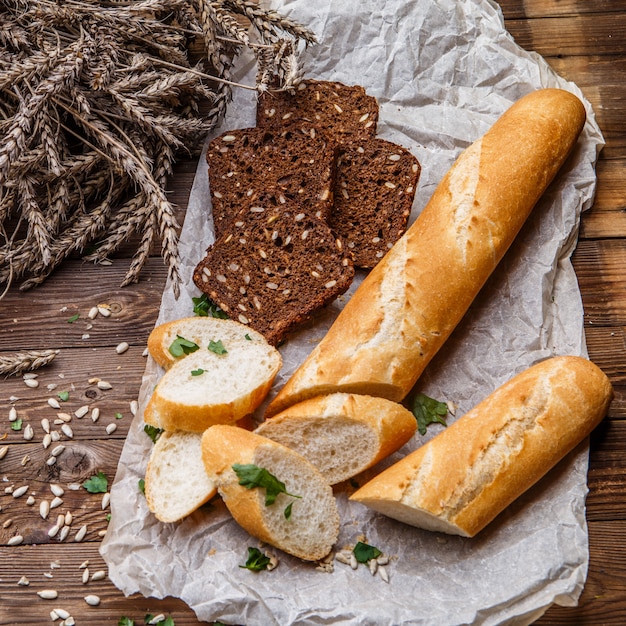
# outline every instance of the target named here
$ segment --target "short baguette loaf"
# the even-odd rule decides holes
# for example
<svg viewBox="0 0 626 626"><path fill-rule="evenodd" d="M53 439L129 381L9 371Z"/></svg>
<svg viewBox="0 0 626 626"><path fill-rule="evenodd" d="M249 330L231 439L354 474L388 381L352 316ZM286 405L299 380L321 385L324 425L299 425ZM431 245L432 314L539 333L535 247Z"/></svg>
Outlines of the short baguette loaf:
<svg viewBox="0 0 626 626"><path fill-rule="evenodd" d="M385 397L397 401L405 397L430 361L454 329L510 245L534 206L570 153L585 123L585 108L577 97L564 90L544 89L530 93L511 106L483 137L466 149L443 179L417 220L366 278L349 301L326 335L270 404L265 415L270 416L305 398L340 391Z"/></svg>
<svg viewBox="0 0 626 626"><path fill-rule="evenodd" d="M218 491L235 520L253 536L303 560L318 560L328 555L339 534L339 515L332 489L313 465L296 452L276 442L234 426L213 426L205 431L202 437L202 454L207 474L217 485ZM233 468L235 464L256 466L266 470L285 485L287 493L280 493L273 504L265 504L266 490L261 487L249 488L238 483L239 479ZM287 518L284 511L291 503L291 515Z"/></svg>
<svg viewBox="0 0 626 626"><path fill-rule="evenodd" d="M264 422L256 429L256 433L283 444L297 451L315 465L330 484L335 484L346 480L371 467L407 443L416 431L417 423L414 415L400 404L381 398L351 394L338 393L309 399L290 407L283 412Z"/></svg>
<svg viewBox="0 0 626 626"><path fill-rule="evenodd" d="M520 495L534 484L593 430L605 415L613 396L611 384L604 373L589 360L579 357L553 357L537 364L517 375L433 439L377 476L352 495L352 499L395 519L422 528L473 537Z"/></svg>

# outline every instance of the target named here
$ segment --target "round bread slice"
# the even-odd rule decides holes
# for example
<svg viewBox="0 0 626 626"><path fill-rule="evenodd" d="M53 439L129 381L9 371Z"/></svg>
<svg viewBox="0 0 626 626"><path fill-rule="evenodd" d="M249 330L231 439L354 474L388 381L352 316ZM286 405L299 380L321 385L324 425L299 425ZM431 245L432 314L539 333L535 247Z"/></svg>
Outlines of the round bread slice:
<svg viewBox="0 0 626 626"><path fill-rule="evenodd" d="M390 400L369 396L344 393L336 393L313 398L294 405L261 424L255 432L293 449L304 456L317 467L331 485L348 479L374 465L409 441L416 431L417 423L413 414L403 406Z"/></svg>
<svg viewBox="0 0 626 626"><path fill-rule="evenodd" d="M215 333L203 337L211 340L207 348L202 341L198 349L171 365L156 386L144 411L144 422L167 431L181 430L195 432L201 432L211 425L236 422L256 409L266 396L282 363L280 353L261 336L236 323L237 331L233 333L231 324L226 320L216 320L224 323L215 326Z"/></svg>
<svg viewBox="0 0 626 626"><path fill-rule="evenodd" d="M328 554L337 540L339 531L339 515L332 489L317 469L298 453L278 443L256 434L237 427L218 425L208 429L202 436L202 453L207 475L216 482L218 490L234 519L253 536L300 559L311 561L319 560ZM262 486L242 485L234 466L241 472L243 468L264 470L284 485L284 491L277 494L274 503L266 504L268 489Z"/></svg>
<svg viewBox="0 0 626 626"><path fill-rule="evenodd" d="M157 325L149 335L147 343L148 352L161 367L167 369L187 354L183 353L178 356L174 355L170 349L175 342L180 337L196 345L201 350L206 350L212 341L221 340L224 345L227 341L232 347L233 342L245 348L249 346L249 342L256 342L265 343L265 339L262 334L236 321L221 318L193 316L175 320ZM269 347L265 347L270 352Z"/></svg>
<svg viewBox="0 0 626 626"><path fill-rule="evenodd" d="M179 521L207 502L218 493L214 482L206 473L202 458L201 434L181 431L162 433L153 447L145 476L145 494L149 510L162 522L170 523Z"/></svg>

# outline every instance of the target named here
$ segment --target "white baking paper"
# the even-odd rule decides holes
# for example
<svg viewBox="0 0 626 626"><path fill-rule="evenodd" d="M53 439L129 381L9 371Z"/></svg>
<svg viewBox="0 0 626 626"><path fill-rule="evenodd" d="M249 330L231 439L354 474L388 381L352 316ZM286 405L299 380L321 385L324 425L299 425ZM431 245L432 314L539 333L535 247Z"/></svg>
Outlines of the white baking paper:
<svg viewBox="0 0 626 626"><path fill-rule="evenodd" d="M379 136L410 148L423 167L412 215L414 219L460 151L484 133L508 106L527 92L544 86L570 89L585 101L589 119L575 153L542 201L456 331L417 382L421 392L458 405L454 420L515 374L538 360L557 354L586 355L581 298L569 258L576 244L580 213L592 204L595 185L595 162L603 141L591 109L576 86L556 76L542 58L519 48L507 32L497 3L485 0L364 0L357 2L322 0L284 0L271 6L312 29L321 42L307 53L306 76L363 85L380 103ZM259 544L236 525L220 502L213 508L204 507L179 524L160 524L148 511L136 482L143 476L152 444L143 432L142 409L161 371L149 360L141 390L140 409L129 432L111 492L112 519L101 550L109 568L109 578L126 594L181 597L202 620L254 626L305 624L401 625L530 624L552 604L575 605L584 584L589 560L585 508L588 445L584 443L473 540L423 531L386 518L348 501L346 491L336 490L342 521L338 549L362 538L391 556L389 584L362 567L355 571L337 562L331 574L281 553L279 566L271 572L254 573L238 567L246 561L247 547ZM186 282L178 302L166 288L158 322L190 315L196 290L191 281L191 272L212 240L205 161L200 159L180 243ZM275 387L282 385L336 316L352 289L281 348L286 363ZM239 90L220 131L254 124L255 92ZM425 438L417 437L380 466L386 466L437 433L441 426L431 426ZM252 86L255 67L245 58L240 62L239 78Z"/></svg>

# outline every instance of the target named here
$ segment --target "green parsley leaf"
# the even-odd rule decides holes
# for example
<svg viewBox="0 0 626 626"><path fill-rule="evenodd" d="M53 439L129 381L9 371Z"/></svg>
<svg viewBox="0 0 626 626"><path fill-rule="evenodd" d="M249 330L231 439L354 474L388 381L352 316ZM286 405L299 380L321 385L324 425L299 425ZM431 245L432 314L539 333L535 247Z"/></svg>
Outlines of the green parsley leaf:
<svg viewBox="0 0 626 626"><path fill-rule="evenodd" d="M260 571L265 570L270 562L270 558L264 554L257 548L252 547L248 547L248 557L245 565L240 565L239 567L248 569L252 571Z"/></svg>
<svg viewBox="0 0 626 626"><path fill-rule="evenodd" d="M22 418L19 418L11 422L11 430L16 431L20 431L22 427L23 422Z"/></svg>
<svg viewBox="0 0 626 626"><path fill-rule="evenodd" d="M228 353L221 340L216 341L210 340L208 346L208 350L214 353L220 355Z"/></svg>
<svg viewBox="0 0 626 626"><path fill-rule="evenodd" d="M411 409L417 420L419 433L422 435L426 434L427 428L431 423L438 423L444 426L448 426L444 418L448 412L447 404L429 397L422 393L418 393L414 398L412 404Z"/></svg>
<svg viewBox="0 0 626 626"><path fill-rule="evenodd" d="M125 616L122 616L118 622L118 626L134 626L135 624L134 620L131 619Z"/></svg>
<svg viewBox="0 0 626 626"><path fill-rule="evenodd" d="M162 623L163 626L175 626L175 623L172 617L171 616L167 616L165 620Z"/></svg>
<svg viewBox="0 0 626 626"><path fill-rule="evenodd" d="M164 430L145 423L144 427L144 431L152 441L155 444L158 439Z"/></svg>
<svg viewBox="0 0 626 626"><path fill-rule="evenodd" d="M122 413L118 412L115 413L115 418L118 419L122 419L123 417Z"/></svg>
<svg viewBox="0 0 626 626"><path fill-rule="evenodd" d="M195 343L177 334L177 337L172 343L169 347L169 353L176 358L193 353L199 349L199 346Z"/></svg>
<svg viewBox="0 0 626 626"><path fill-rule="evenodd" d="M105 516L105 520L108 522L110 522L111 518L111 514L109 513Z"/></svg>
<svg viewBox="0 0 626 626"><path fill-rule="evenodd" d="M192 376L199 376L206 372L205 371L205 370L201 368L196 369L190 371L191 375Z"/></svg>
<svg viewBox="0 0 626 626"><path fill-rule="evenodd" d="M108 486L108 480L104 473L100 472L90 478L83 483L83 487L90 493L106 493Z"/></svg>
<svg viewBox="0 0 626 626"><path fill-rule="evenodd" d="M141 493L145 495L145 479L141 478L138 482L138 487Z"/></svg>
<svg viewBox="0 0 626 626"><path fill-rule="evenodd" d="M284 515L285 519L289 520L290 519L292 510L293 502L290 502L284 510Z"/></svg>
<svg viewBox="0 0 626 626"><path fill-rule="evenodd" d="M274 503L278 494L283 493L292 497L300 498L302 496L287 493L285 484L265 469L252 464L234 464L232 467L239 479L239 484L249 489L256 488L263 488L266 490L265 501L265 505L268 506Z"/></svg>
<svg viewBox="0 0 626 626"><path fill-rule="evenodd" d="M362 542L358 542L353 549L353 553L356 559L360 563L366 563L370 560L381 556L382 552L375 547L368 544Z"/></svg>
<svg viewBox="0 0 626 626"><path fill-rule="evenodd" d="M148 624L154 619L154 615L150 614L146 614L144 617L144 623L147 624Z"/></svg>
<svg viewBox="0 0 626 626"><path fill-rule="evenodd" d="M60 400L64 402L68 401L70 396L70 395L69 391L63 391L57 394L57 395Z"/></svg>
<svg viewBox="0 0 626 626"><path fill-rule="evenodd" d="M227 314L216 304L210 300L206 294L203 294L199 297L192 297L193 307L193 313L198 316L204 316L224 319L228 318Z"/></svg>
<svg viewBox="0 0 626 626"><path fill-rule="evenodd" d="M252 339L248 333L247 332L244 336L246 340L251 341L252 341Z"/></svg>
<svg viewBox="0 0 626 626"><path fill-rule="evenodd" d="M71 323L70 324L78 320L81 314L77 313L68 318L67 321L67 323Z"/></svg>

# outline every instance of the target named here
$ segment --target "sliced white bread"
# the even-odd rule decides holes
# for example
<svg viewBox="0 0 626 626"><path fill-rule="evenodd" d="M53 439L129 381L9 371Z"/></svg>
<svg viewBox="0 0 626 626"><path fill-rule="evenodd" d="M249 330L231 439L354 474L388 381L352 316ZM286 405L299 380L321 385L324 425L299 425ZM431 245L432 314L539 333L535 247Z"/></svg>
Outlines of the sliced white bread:
<svg viewBox="0 0 626 626"><path fill-rule="evenodd" d="M274 441L237 427L217 425L208 429L202 436L202 451L206 472L216 482L218 490L234 519L253 536L290 554L304 560L314 561L322 558L330 552L337 539L339 531L339 515L332 489L317 469L298 453ZM284 484L286 493L279 493L273 503L266 505L266 489L262 487L249 487L239 484L239 476L232 467L236 465L252 465L265 470ZM290 515L285 513L290 506Z"/></svg>
<svg viewBox="0 0 626 626"><path fill-rule="evenodd" d="M180 521L208 501L217 494L215 482L206 473L202 457L201 433L178 431L162 433L153 447L145 476L145 494L149 510L161 521L167 523Z"/></svg>
<svg viewBox="0 0 626 626"><path fill-rule="evenodd" d="M504 384L478 405L427 443L381 473L354 493L350 498L401 522L422 528L470 537L474 536L521 494L535 483L592 431L605 415L614 393L605 374L591 362L581 357L555 357L532 366Z"/></svg>
<svg viewBox="0 0 626 626"><path fill-rule="evenodd" d="M233 320L209 317L194 316L179 319L157 325L149 335L147 343L148 352L161 367L167 369L187 354L176 356L170 351L179 336L197 346L199 350L206 350L211 342L221 339L223 343L228 342L231 346L240 344L244 347L250 342L257 342L266 343L265 338L259 333L245 325Z"/></svg>
<svg viewBox="0 0 626 626"><path fill-rule="evenodd" d="M155 387L144 412L144 422L167 431L182 430L202 433L210 425L236 422L256 409L266 396L282 363L280 353L261 336L242 325L224 320L214 320L213 332L203 336L219 346L213 345L213 350L205 344L195 351L173 363Z"/></svg>
<svg viewBox="0 0 626 626"><path fill-rule="evenodd" d="M336 393L325 396L319 396L294 405L261 424L255 432L295 450L304 456L317 467L331 485L348 479L370 467L397 450L411 439L417 427L416 419L411 412L396 402L376 397L344 393Z"/></svg>

